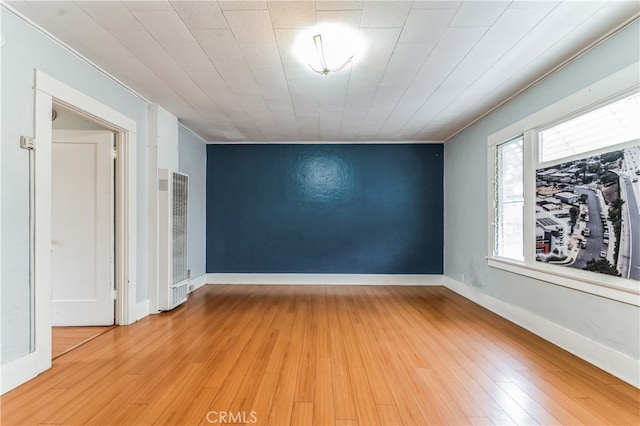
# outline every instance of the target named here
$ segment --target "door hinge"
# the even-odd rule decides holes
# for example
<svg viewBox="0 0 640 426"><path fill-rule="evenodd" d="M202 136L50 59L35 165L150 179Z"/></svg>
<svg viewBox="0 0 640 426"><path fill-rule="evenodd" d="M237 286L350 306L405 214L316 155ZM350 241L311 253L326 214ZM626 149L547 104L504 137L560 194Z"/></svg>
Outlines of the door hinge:
<svg viewBox="0 0 640 426"><path fill-rule="evenodd" d="M34 150L35 148L35 139L31 137L24 136L20 136L20 144L21 148L25 149Z"/></svg>
<svg viewBox="0 0 640 426"><path fill-rule="evenodd" d="M112 152L112 157L113 159L117 159L117 148L115 147L113 147Z"/></svg>
<svg viewBox="0 0 640 426"><path fill-rule="evenodd" d="M117 289L114 288L112 291L113 291L112 296L112 297L114 301L117 300Z"/></svg>

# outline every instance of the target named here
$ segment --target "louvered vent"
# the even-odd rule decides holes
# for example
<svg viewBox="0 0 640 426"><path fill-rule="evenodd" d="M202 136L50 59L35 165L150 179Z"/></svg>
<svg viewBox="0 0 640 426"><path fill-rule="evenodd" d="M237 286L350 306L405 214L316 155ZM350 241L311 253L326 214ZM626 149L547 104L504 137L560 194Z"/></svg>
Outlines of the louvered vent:
<svg viewBox="0 0 640 426"><path fill-rule="evenodd" d="M188 175L165 169L158 169L159 180L158 185L158 261L159 270L158 279L158 310L170 310L186 301L189 275L188 271L187 240L188 194Z"/></svg>
<svg viewBox="0 0 640 426"><path fill-rule="evenodd" d="M172 284L176 285L188 279L187 250L187 220L188 186L188 176L186 175L173 172L173 225L173 231L172 235L173 243L173 251L172 255L173 269L173 279Z"/></svg>

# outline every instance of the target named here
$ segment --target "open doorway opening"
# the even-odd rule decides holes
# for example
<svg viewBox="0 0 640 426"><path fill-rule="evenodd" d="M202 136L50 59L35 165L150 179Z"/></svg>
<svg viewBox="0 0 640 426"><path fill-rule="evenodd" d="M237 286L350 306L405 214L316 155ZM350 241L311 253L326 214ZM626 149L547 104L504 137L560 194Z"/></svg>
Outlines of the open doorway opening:
<svg viewBox="0 0 640 426"><path fill-rule="evenodd" d="M115 140L116 132L93 120L54 102L52 113L52 225L52 360L104 333L114 325L116 296L115 279L115 167L116 151Z"/></svg>
<svg viewBox="0 0 640 426"><path fill-rule="evenodd" d="M34 306L32 313L34 343L32 352L21 360L21 367L16 382L23 381L50 368L52 364L52 307L53 279L52 272L53 236L52 205L53 189L52 182L54 121L52 115L53 106L62 107L112 132L116 150L115 164L111 181L114 189L113 261L115 296L115 320L110 320L121 326L136 322L137 205L136 187L137 165L136 157L137 125L135 120L83 93L40 71L35 69L34 92L35 96L34 115L35 121L33 157L34 161L32 227L32 302Z"/></svg>

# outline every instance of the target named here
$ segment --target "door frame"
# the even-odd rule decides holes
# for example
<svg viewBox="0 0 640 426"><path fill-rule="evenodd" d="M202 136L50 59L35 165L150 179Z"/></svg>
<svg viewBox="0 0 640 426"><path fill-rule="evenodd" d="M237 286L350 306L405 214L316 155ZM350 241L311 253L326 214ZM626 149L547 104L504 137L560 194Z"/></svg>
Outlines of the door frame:
<svg viewBox="0 0 640 426"><path fill-rule="evenodd" d="M51 284L51 246L52 190L51 185L52 153L52 108L54 104L59 104L114 131L117 151L115 170L115 273L116 297L115 324L127 325L136 321L136 270L137 236L136 215L137 211L136 194L136 158L137 124L134 120L79 91L53 78L39 70L35 70L34 81L35 102L34 111L35 166L34 251L34 276L32 296L35 300L35 311L31 313L35 318L35 375L50 368L52 351L51 336Z"/></svg>

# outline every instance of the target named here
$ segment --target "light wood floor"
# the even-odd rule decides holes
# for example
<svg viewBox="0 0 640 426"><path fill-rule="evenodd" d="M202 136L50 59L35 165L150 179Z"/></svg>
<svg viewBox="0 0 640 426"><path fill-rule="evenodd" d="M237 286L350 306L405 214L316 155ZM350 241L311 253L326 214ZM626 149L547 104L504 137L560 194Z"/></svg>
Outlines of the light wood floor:
<svg viewBox="0 0 640 426"><path fill-rule="evenodd" d="M194 293L185 305L169 313L150 316L129 327L117 327L55 360L52 369L2 397L2 424L186 425L252 422L277 425L472 424L601 424L638 425L640 391L442 287L206 286Z"/></svg>
<svg viewBox="0 0 640 426"><path fill-rule="evenodd" d="M52 327L52 359L55 359L64 354L97 337L112 328L113 326L100 327L98 326L93 326L89 327Z"/></svg>

